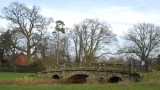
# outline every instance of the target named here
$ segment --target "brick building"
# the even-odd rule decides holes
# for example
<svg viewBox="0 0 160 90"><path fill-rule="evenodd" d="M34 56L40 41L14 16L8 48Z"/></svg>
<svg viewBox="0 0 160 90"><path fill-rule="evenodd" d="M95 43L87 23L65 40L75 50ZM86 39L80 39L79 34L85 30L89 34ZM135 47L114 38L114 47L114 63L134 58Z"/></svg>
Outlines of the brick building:
<svg viewBox="0 0 160 90"><path fill-rule="evenodd" d="M25 54L22 52L20 53L18 53L14 55L6 55L3 57L3 61L6 62L13 63L17 65L26 66L28 66L27 58Z"/></svg>

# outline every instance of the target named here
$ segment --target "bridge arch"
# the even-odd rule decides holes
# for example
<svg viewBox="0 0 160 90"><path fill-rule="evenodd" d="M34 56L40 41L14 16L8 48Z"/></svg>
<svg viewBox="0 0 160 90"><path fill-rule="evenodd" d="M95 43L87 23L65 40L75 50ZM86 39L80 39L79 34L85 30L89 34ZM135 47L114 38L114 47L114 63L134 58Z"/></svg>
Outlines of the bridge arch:
<svg viewBox="0 0 160 90"><path fill-rule="evenodd" d="M61 76L54 74L56 75L52 75L52 79L59 79L60 77Z"/></svg>
<svg viewBox="0 0 160 90"><path fill-rule="evenodd" d="M114 77L109 78L108 81L110 83L117 83L122 81L122 78L114 76Z"/></svg>
<svg viewBox="0 0 160 90"><path fill-rule="evenodd" d="M96 77L92 74L86 71L75 71L73 72L67 76L67 82L72 83L85 83L87 78L87 77L91 77L95 78Z"/></svg>
<svg viewBox="0 0 160 90"><path fill-rule="evenodd" d="M55 72L56 73L53 73L51 77L53 78L51 79L60 79L61 75L60 74Z"/></svg>
<svg viewBox="0 0 160 90"><path fill-rule="evenodd" d="M123 75L117 74L110 74L107 80L108 83L116 83L124 81L123 77L121 76Z"/></svg>

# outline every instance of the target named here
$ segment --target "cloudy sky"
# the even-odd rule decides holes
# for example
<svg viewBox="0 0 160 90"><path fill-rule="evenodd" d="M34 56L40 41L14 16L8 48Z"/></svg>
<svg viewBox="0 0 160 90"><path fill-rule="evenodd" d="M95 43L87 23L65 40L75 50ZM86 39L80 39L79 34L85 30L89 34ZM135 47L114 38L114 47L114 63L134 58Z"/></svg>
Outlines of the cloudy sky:
<svg viewBox="0 0 160 90"><path fill-rule="evenodd" d="M65 22L67 28L68 27L72 27L73 24L80 22L85 19L88 18L97 18L101 20L105 21L109 24L110 24L113 30L113 32L119 35L121 35L129 28L130 28L135 24L139 22L148 22L153 23L157 25L160 25L160 1L158 0L0 0L0 9L10 4L10 2L19 1L17 2L23 3L30 7L34 5L39 6L40 6L41 10L41 12L44 16L53 17L55 21L56 20L61 20ZM2 25L5 24L4 20L0 20L0 26L4 26Z"/></svg>

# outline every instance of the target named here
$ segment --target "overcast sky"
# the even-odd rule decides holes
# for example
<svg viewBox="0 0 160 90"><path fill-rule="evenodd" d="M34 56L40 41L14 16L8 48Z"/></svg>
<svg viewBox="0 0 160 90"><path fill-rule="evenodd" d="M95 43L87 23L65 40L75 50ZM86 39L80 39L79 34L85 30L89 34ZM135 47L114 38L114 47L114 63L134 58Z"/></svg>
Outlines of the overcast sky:
<svg viewBox="0 0 160 90"><path fill-rule="evenodd" d="M70 27L74 24L80 22L85 19L88 18L97 18L101 20L105 21L109 24L110 24L113 30L113 32L119 35L121 35L129 28L130 28L135 24L139 22L148 22L153 23L157 25L160 25L160 0L0 0L0 9L1 9L6 6L8 6L11 2L18 1L19 3L23 3L27 5L28 6L34 6L32 5L40 6L41 10L41 12L44 16L53 17L55 21L56 20L63 20L66 25L66 27ZM0 26L4 26L2 25L6 23L3 20L0 20Z"/></svg>

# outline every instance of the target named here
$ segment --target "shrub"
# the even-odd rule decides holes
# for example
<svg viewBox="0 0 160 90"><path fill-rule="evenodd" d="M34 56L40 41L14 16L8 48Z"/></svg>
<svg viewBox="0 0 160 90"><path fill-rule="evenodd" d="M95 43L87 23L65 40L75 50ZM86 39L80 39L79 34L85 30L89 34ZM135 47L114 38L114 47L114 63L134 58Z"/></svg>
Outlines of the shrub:
<svg viewBox="0 0 160 90"><path fill-rule="evenodd" d="M43 62L39 60L36 60L32 62L29 66L30 72L37 72L45 70L45 68Z"/></svg>

